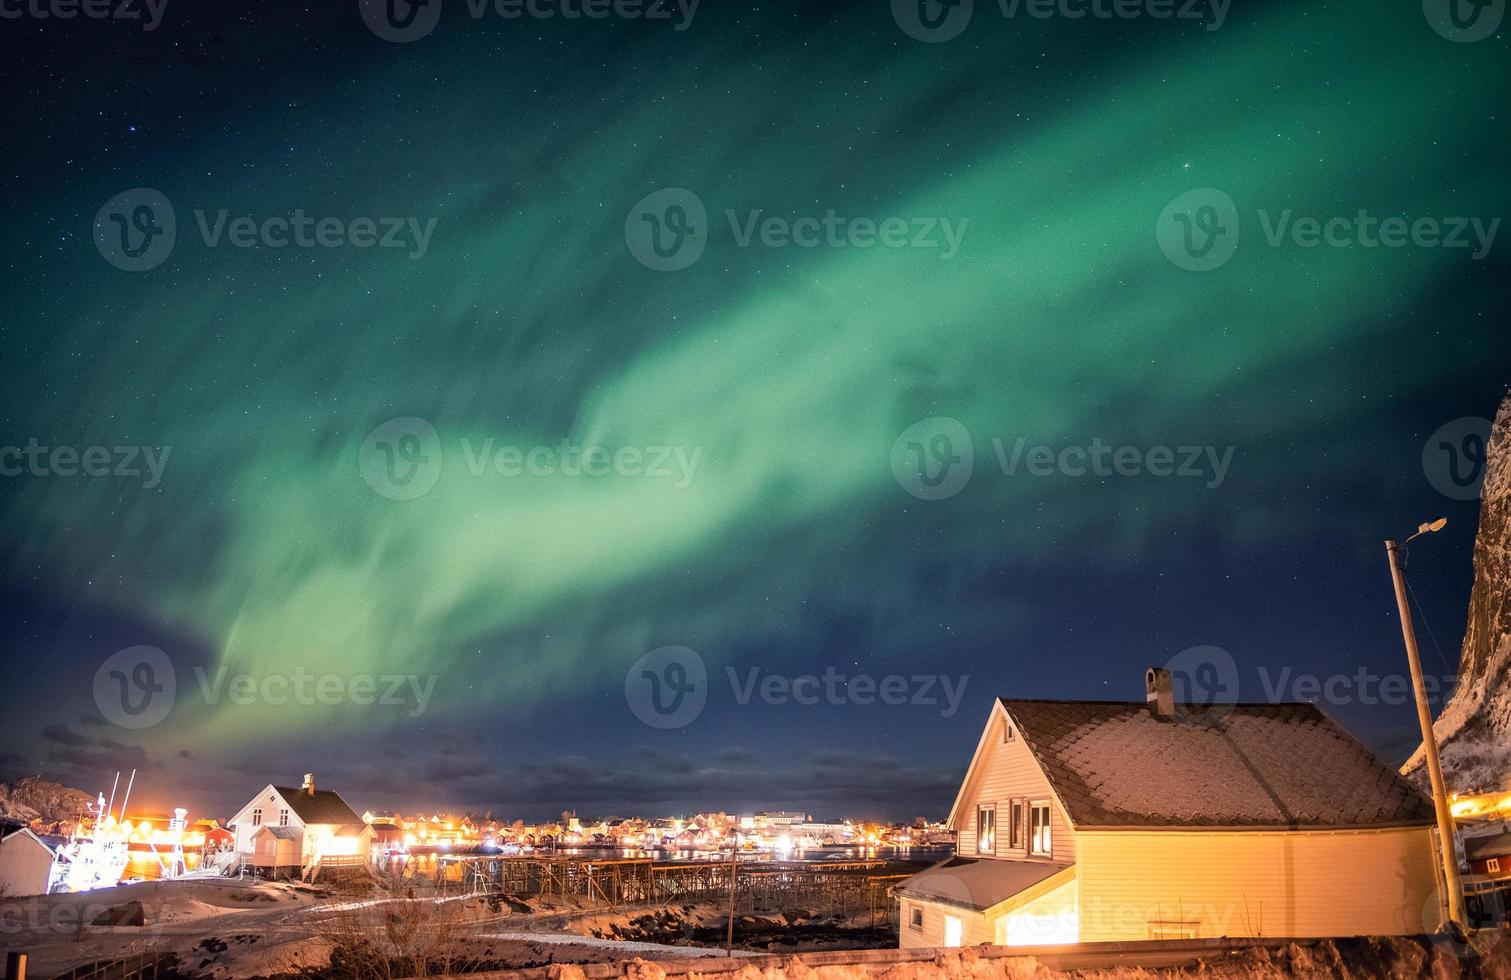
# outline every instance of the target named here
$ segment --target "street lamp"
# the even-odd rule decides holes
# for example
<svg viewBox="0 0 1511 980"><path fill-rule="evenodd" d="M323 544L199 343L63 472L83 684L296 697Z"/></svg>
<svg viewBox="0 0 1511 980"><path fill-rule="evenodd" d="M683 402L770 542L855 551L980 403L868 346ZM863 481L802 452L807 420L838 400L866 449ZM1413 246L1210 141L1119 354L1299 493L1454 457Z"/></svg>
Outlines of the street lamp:
<svg viewBox="0 0 1511 980"><path fill-rule="evenodd" d="M1413 684L1417 711L1432 791L1447 897L1449 921L1467 931L1468 924L1455 844L1456 833L1445 784L1413 625L1408 605L1404 576L1404 565L1407 543L1422 535L1439 531L1447 524L1446 518L1439 518L1433 521L1421 524L1416 532L1401 542L1390 540L1385 541Z"/></svg>

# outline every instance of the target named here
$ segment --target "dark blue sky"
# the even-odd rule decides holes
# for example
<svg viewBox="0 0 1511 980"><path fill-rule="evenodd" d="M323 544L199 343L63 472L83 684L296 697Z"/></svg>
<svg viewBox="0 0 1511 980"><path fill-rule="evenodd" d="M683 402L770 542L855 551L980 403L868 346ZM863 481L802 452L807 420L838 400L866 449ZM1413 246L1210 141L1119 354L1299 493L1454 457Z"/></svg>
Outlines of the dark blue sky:
<svg viewBox="0 0 1511 980"><path fill-rule="evenodd" d="M1251 3L1195 19L1015 17L980 1L957 37L917 39L907 3L699 7L691 20L478 18L452 0L427 36L395 44L366 27L358 4L169 4L158 23L21 18L0 23L11 93L3 117L4 361L0 406L0 592L4 607L1 775L38 772L91 791L135 766L143 802L226 815L260 785L313 771L359 808L467 807L506 816L799 807L825 816L943 817L994 696L1139 699L1145 666L1172 663L1247 701L1306 696L1304 676L1336 680L1322 706L1392 760L1414 747L1412 707L1394 695L1404 664L1382 539L1444 514L1449 528L1413 549L1427 672L1452 674L1468 601L1476 502L1453 484L1442 444L1467 449L1506 391L1508 262L1494 222L1507 211L1506 40L1444 37L1417 8L1350 3ZM1396 248L1378 244L1388 218L1412 230ZM805 705L827 676L863 679Z"/></svg>

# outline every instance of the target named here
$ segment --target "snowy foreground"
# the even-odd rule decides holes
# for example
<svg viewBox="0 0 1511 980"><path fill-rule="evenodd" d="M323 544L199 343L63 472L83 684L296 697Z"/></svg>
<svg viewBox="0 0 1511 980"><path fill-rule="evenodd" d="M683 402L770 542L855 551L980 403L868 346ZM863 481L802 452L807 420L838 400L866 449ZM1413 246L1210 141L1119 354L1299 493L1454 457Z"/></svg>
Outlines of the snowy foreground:
<svg viewBox="0 0 1511 980"><path fill-rule="evenodd" d="M858 927L847 932L818 910L773 917L740 916L739 928L781 951L737 950L735 961L710 944L725 923L710 906L607 911L471 897L375 899L301 885L205 879L130 884L89 893L0 899L0 949L28 952L31 976L44 980L83 965L151 952L172 953L167 976L342 978L476 974L502 980L598 978L749 980L1047 980L1055 978L1262 977L1511 977L1511 938L1482 937L1475 943L1484 958L1471 967L1460 960L1461 950L1420 940L1350 940L1230 951L1212 950L1193 956L1131 954L1097 962L1075 953L1030 959L964 949L900 961L898 951L810 952L884 946L885 931ZM94 924L109 919L140 924ZM642 941L649 934L670 942Z"/></svg>

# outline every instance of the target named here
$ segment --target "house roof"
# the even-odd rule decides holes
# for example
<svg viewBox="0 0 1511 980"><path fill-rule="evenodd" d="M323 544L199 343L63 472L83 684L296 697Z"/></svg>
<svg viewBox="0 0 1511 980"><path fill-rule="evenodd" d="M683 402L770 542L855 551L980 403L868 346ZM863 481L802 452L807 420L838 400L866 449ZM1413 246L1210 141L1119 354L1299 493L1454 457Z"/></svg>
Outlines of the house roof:
<svg viewBox="0 0 1511 980"><path fill-rule="evenodd" d="M1077 830L1154 827L1258 828L1323 828L1431 825L1435 817L1429 800L1394 769L1387 766L1312 704L1239 704L1208 714L1184 705L1176 719L1157 718L1144 703L1001 699Z"/></svg>
<svg viewBox="0 0 1511 980"><path fill-rule="evenodd" d="M10 824L0 825L0 842L7 842L13 838L20 839L29 839L51 854L56 852L56 845L52 844L25 826L17 826Z"/></svg>
<svg viewBox="0 0 1511 980"><path fill-rule="evenodd" d="M930 868L907 879L894 890L906 898L934 902L983 912L1072 867L1069 863L1040 861L991 859L979 860L957 857Z"/></svg>
<svg viewBox="0 0 1511 980"><path fill-rule="evenodd" d="M1463 839L1465 858L1472 861L1511 856L1511 831L1503 831L1499 833L1469 837Z"/></svg>
<svg viewBox="0 0 1511 980"><path fill-rule="evenodd" d="M291 840L299 840L301 832L299 828L287 826L263 825L253 834L254 837L264 834L277 838Z"/></svg>
<svg viewBox="0 0 1511 980"><path fill-rule="evenodd" d="M275 785L273 789L282 796L305 824L363 824L362 818L333 790L317 790L312 794L302 789Z"/></svg>

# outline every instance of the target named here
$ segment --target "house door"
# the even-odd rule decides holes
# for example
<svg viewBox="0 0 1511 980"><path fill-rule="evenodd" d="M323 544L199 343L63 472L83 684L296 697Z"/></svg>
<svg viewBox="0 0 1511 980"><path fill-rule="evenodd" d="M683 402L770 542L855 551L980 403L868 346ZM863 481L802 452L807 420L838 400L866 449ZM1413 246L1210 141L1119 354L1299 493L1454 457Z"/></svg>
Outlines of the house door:
<svg viewBox="0 0 1511 980"><path fill-rule="evenodd" d="M954 915L944 915L944 947L960 947L962 943L962 920Z"/></svg>

